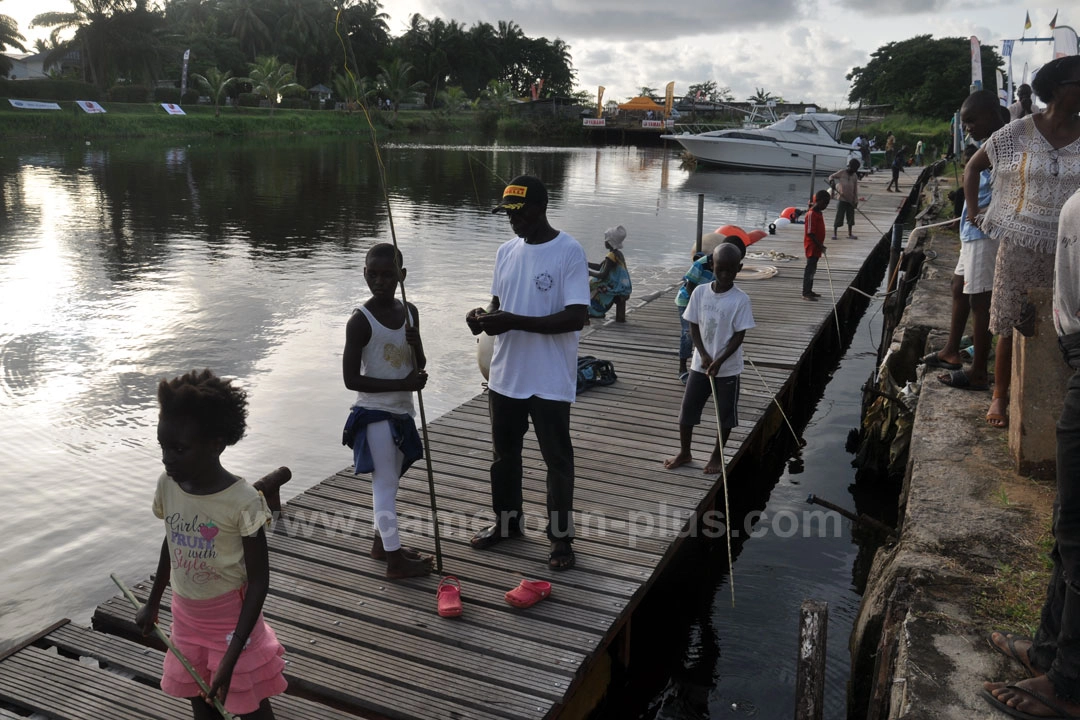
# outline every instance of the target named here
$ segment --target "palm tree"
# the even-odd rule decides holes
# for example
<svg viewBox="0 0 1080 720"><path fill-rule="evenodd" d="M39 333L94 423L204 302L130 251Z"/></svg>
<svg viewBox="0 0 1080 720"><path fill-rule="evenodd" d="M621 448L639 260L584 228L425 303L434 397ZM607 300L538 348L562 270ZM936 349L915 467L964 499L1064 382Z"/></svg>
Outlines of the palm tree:
<svg viewBox="0 0 1080 720"><path fill-rule="evenodd" d="M391 101L395 117L401 103L423 93L426 85L423 81L410 82L410 77L414 68L411 64L400 59L395 59L387 66L380 65L380 72L376 79L380 92Z"/></svg>
<svg viewBox="0 0 1080 720"><path fill-rule="evenodd" d="M305 90L302 86L295 82L295 72L291 65L281 63L275 56L263 56L256 58L255 62L250 64L249 77L242 80L251 84L255 93L269 100L271 115L281 96Z"/></svg>
<svg viewBox="0 0 1080 720"><path fill-rule="evenodd" d="M220 116L220 101L228 88L239 79L232 76L232 70L222 73L216 66L207 70L205 75L196 73L192 74L192 78L200 87L204 88L213 100L215 111L215 117Z"/></svg>
<svg viewBox="0 0 1080 720"><path fill-rule="evenodd" d="M0 52L10 47L26 52L26 47L22 44L25 40L25 37L19 33L17 23L9 16L0 14ZM12 65L10 60L0 53L0 77L6 76L11 71Z"/></svg>
<svg viewBox="0 0 1080 720"><path fill-rule="evenodd" d="M251 57L256 58L259 50L269 47L271 39L271 31L264 17L266 12L265 5L258 0L222 0L218 7L232 20L230 30L231 35L236 38L245 52L250 52Z"/></svg>
<svg viewBox="0 0 1080 720"><path fill-rule="evenodd" d="M444 108L445 112L449 115L461 109L469 103L468 96L462 88L455 86L451 86L446 88L438 94Z"/></svg>
<svg viewBox="0 0 1080 720"><path fill-rule="evenodd" d="M346 111L351 113L360 104L367 106L371 105L378 91L367 77L357 79L355 75L349 74L336 74L333 80L334 93L346 104Z"/></svg>
<svg viewBox="0 0 1080 720"><path fill-rule="evenodd" d="M46 12L33 17L29 27L53 27L55 32L74 30L74 37L66 44L65 49L75 49L80 51L84 78L100 88L104 88L107 84L108 52L110 48L123 43L125 39L113 37L110 26L114 14L127 8L129 4L126 0L70 0L73 9L69 12Z"/></svg>
<svg viewBox="0 0 1080 720"><path fill-rule="evenodd" d="M771 101L774 101L779 103L783 101L782 97L776 96L769 92L766 92L764 88L759 88L755 87L755 94L747 98L747 102L763 105Z"/></svg>

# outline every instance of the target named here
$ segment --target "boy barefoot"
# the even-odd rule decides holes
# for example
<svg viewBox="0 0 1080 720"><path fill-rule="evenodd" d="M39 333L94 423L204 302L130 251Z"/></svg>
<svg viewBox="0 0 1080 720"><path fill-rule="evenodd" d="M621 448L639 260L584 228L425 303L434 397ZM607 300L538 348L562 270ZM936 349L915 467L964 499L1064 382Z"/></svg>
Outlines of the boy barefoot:
<svg viewBox="0 0 1080 720"><path fill-rule="evenodd" d="M433 558L401 546L395 500L400 478L414 461L423 457L423 449L413 418L412 393L423 388L428 378L424 370L426 360L419 332L417 309L396 299L397 284L405 278L402 256L392 244L381 243L372 247L365 258L364 277L373 296L361 307L355 310L347 325L343 364L343 376L346 387L358 392L342 440L354 450L355 474L371 472L375 534L370 556L387 562L386 577L393 579L426 575L433 569Z"/></svg>
<svg viewBox="0 0 1080 720"><path fill-rule="evenodd" d="M742 267L740 250L733 245L724 243L717 246L712 253L714 279L709 285L701 285L694 289L684 315L689 324L694 347L693 357L679 418L680 450L677 455L664 461L665 468L674 469L692 461L691 445L694 426L700 423L705 402L712 393L710 377L715 378L717 410L720 418L721 439L725 445L732 428L738 424L737 409L740 376L743 369L742 346L745 331L755 326L749 297L733 284L735 277ZM718 440L703 473L716 475L722 471L722 445Z"/></svg>

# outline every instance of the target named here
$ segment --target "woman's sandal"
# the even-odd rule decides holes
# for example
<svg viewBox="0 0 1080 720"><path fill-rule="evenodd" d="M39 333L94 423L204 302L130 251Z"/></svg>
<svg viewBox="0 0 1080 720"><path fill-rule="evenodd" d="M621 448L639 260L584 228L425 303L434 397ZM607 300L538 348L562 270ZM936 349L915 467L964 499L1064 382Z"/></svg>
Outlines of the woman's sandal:
<svg viewBox="0 0 1080 720"><path fill-rule="evenodd" d="M461 599L461 590L460 581L454 576L446 576L440 582L437 589L437 604L438 614L443 617L456 617L462 615L463 611Z"/></svg>

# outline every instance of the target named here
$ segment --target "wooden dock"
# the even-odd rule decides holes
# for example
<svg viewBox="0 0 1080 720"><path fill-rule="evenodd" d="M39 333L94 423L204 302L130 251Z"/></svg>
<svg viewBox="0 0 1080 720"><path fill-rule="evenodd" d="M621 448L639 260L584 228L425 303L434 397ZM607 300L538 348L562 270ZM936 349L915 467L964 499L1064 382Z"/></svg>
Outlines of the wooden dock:
<svg viewBox="0 0 1080 720"><path fill-rule="evenodd" d="M436 576L390 583L367 553L372 540L370 483L345 469L289 501L270 539L272 578L264 613L287 649L289 694L273 701L279 720L354 717L409 719L495 720L585 717L606 689L612 663L632 663L628 650L634 610L684 542L680 532L715 503L720 479L700 472L713 443L712 426L704 422L695 438L695 463L676 471L664 471L660 460L676 452L682 387L676 376L678 321L671 290L645 302L631 302L627 323L594 323L583 336L579 353L613 360L619 378L615 385L587 390L573 407L572 428L576 454L577 568L563 573L549 572L543 526L545 495L544 465L531 432L525 442L525 512L529 519L527 536L479 553L467 541L490 515L488 415L483 392L429 425L430 449L438 495L445 572L461 579L464 615L443 619L435 613ZM883 192L887 177L880 173L865 180L856 228L862 239L832 241L815 280L821 303L801 300L802 230L778 234L751 248L796 256L790 263L748 259L746 263L774 265L776 277L739 283L752 299L757 328L747 333L744 350L765 381L747 363L739 408L740 426L732 434L726 455L733 466L747 453L760 453L777 432L787 432L772 398L789 406L797 395L800 372L818 350L835 355L838 342L829 287L830 273L843 318L853 294L843 292L852 283L870 293L880 279L890 229L905 196ZM190 706L157 690L162 653L141 643L128 602L118 595L97 607L92 630L63 622L41 631L0 658L0 719L38 712L53 719L189 718ZM420 462L404 477L398 501L407 543L432 553L426 471ZM525 577L550 579L552 596L526 611L508 606L502 595ZM165 594L160 621L167 631L171 596ZM135 593L145 599L149 581L135 584Z"/></svg>

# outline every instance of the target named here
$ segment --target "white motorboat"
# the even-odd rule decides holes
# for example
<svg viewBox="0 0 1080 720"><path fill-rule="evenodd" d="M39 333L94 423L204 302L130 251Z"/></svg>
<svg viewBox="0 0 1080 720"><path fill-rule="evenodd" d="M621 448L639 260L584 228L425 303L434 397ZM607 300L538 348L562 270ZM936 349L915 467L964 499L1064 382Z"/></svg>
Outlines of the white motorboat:
<svg viewBox="0 0 1080 720"><path fill-rule="evenodd" d="M833 172L846 166L850 158L860 159L858 150L837 141L845 117L824 113L788 114L766 127L755 129L734 128L694 134L662 135L663 139L673 140L679 143L700 162L729 168L767 172L810 173L813 166L820 172Z"/></svg>

